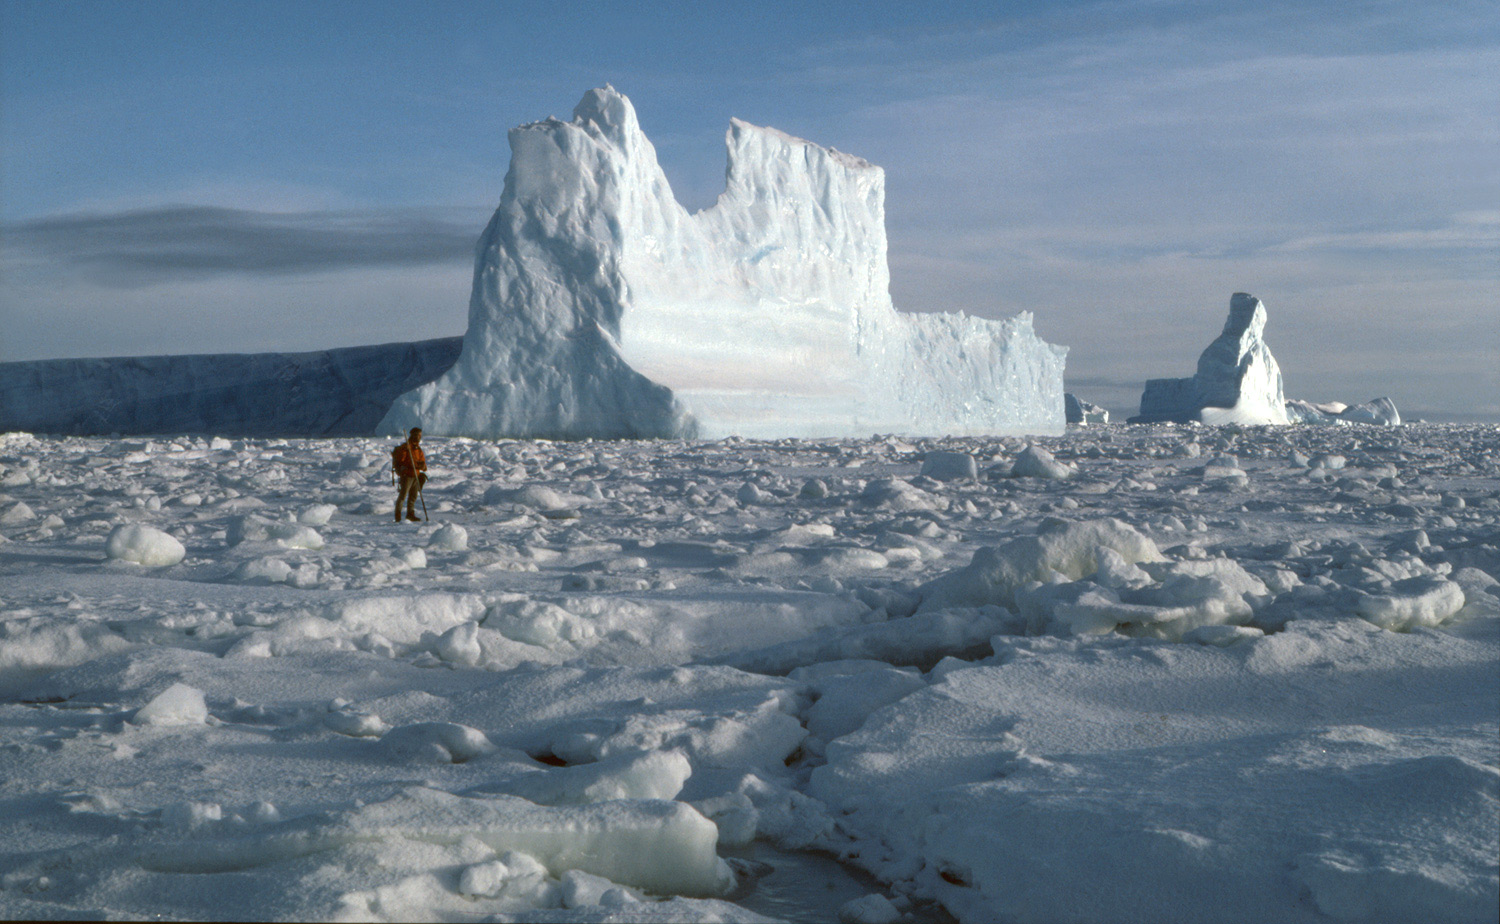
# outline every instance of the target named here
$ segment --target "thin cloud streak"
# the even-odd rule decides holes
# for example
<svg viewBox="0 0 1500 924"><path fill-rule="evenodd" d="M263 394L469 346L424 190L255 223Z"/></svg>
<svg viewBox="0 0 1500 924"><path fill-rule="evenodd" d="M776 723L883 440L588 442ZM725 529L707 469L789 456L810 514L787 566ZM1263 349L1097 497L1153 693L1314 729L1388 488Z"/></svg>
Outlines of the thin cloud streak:
<svg viewBox="0 0 1500 924"><path fill-rule="evenodd" d="M285 276L361 268L411 267L472 261L479 225L472 210L406 210L292 213L268 213L217 207L182 206L109 213L59 216L18 223L0 232L8 262L48 263L82 273L98 284L126 287L231 274Z"/></svg>

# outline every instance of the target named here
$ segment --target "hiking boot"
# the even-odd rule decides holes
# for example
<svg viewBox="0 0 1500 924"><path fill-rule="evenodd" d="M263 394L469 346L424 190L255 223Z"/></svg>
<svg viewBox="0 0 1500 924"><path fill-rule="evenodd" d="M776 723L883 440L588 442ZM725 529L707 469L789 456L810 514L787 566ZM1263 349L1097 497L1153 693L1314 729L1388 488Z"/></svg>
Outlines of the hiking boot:
<svg viewBox="0 0 1500 924"><path fill-rule="evenodd" d="M421 522L421 518L417 516L414 512L409 511L407 515L407 519L414 522Z"/></svg>
<svg viewBox="0 0 1500 924"><path fill-rule="evenodd" d="M394 517L394 521L397 523L401 523L402 518L398 510Z"/></svg>

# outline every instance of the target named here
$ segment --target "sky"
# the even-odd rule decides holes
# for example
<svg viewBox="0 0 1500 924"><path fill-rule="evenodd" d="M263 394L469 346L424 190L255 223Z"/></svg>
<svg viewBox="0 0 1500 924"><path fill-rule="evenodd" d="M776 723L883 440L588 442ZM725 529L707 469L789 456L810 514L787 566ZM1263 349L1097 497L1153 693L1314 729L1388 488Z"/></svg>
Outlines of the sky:
<svg viewBox="0 0 1500 924"><path fill-rule="evenodd" d="M1043 339L1069 347L1065 387L1121 417L1135 412L1146 378L1190 375L1239 290L1260 296L1270 312L1265 336L1282 369L1288 397L1354 403L1389 395L1408 419L1500 422L1500 3L1477 2L1122 2L858 3L284 2L0 0L0 361L92 356L308 350L458 335L465 329L475 241L502 193L509 127L570 112L586 89L609 83L630 97L681 203L693 210L710 206L724 186L724 133L734 116L864 157L885 168L892 296L899 309L1004 317L1029 310Z"/></svg>

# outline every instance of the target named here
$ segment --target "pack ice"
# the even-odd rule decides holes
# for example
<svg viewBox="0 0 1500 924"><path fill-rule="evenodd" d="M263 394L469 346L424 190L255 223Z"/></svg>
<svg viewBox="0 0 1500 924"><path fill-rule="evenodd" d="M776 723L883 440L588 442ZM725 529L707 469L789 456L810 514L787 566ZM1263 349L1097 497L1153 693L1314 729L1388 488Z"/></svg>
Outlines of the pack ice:
<svg viewBox="0 0 1500 924"><path fill-rule="evenodd" d="M713 207L691 215L677 203L628 98L607 86L586 92L570 123L551 118L510 130L511 161L499 207L479 242L467 332L459 360L445 375L398 398L380 425L383 434L421 425L430 433L484 437L806 437L899 434L1061 433L1063 429L1062 375L1066 350L1039 340L1026 312L1003 322L949 314L899 314L889 298L883 170L856 157L734 119L728 132L727 188Z"/></svg>
<svg viewBox="0 0 1500 924"><path fill-rule="evenodd" d="M1059 437L536 441L429 438L428 523L392 522L388 439L52 438L0 433L0 921L86 919L638 922L1077 922L1081 924L1410 922L1494 924L1500 879L1500 427L1416 424L1384 428L1090 424Z"/></svg>

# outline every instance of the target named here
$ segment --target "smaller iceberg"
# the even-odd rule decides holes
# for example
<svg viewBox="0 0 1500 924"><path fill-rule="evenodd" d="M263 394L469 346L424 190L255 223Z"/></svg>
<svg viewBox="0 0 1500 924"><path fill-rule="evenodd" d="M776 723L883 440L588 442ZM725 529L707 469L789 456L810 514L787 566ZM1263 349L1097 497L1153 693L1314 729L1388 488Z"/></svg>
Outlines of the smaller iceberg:
<svg viewBox="0 0 1500 924"><path fill-rule="evenodd" d="M1097 405L1079 398L1072 393L1064 393L1065 409L1065 419L1067 423L1082 426L1093 424L1107 424L1109 420L1109 411Z"/></svg>
<svg viewBox="0 0 1500 924"><path fill-rule="evenodd" d="M1251 294L1237 293L1232 296L1229 315L1221 334L1200 355L1196 374L1189 378L1148 379L1142 396L1139 415L1130 419L1129 423L1188 422L1254 425L1289 423L1280 369L1263 337L1267 316L1265 305Z"/></svg>
<svg viewBox="0 0 1500 924"><path fill-rule="evenodd" d="M1315 403L1293 399L1286 401L1287 415L1293 423L1318 424L1335 424L1358 423L1395 426L1402 423L1396 404L1388 397L1379 397L1360 405L1348 406L1340 402Z"/></svg>

